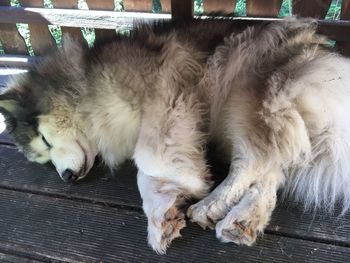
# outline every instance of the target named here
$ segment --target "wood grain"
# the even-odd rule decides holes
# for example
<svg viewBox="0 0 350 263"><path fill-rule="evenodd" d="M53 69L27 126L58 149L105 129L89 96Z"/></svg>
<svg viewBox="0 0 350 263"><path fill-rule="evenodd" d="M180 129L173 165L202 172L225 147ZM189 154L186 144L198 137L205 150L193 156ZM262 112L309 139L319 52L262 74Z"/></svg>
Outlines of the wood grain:
<svg viewBox="0 0 350 263"><path fill-rule="evenodd" d="M263 239L259 239L256 245L252 247L241 246L220 243L215 237L214 231L205 231L195 225L191 224L182 231L182 238L175 240L165 256L159 256L148 247L146 239L146 220L142 213L121 208L114 208L97 204L79 202L57 198L25 193L2 189L0 193L0 206L2 213L0 220L0 249L4 251L16 252L34 258L44 258L48 261L60 260L66 262L191 262L230 262L234 259L240 262L299 262L346 262L350 255L350 248L331 245L291 238L265 234Z"/></svg>
<svg viewBox="0 0 350 263"><path fill-rule="evenodd" d="M101 0L103 1L97 0L88 0L86 1L89 7L89 9L98 10L114 10L114 1L112 0ZM102 41L105 39L113 38L116 34L116 33L115 29L95 29L95 43Z"/></svg>
<svg viewBox="0 0 350 263"><path fill-rule="evenodd" d="M103 168L103 166L95 165L88 178L84 181L78 184L66 184L59 177L54 167L50 165L41 165L28 162L21 153L18 153L15 148L3 145L0 149L0 171L2 171L0 178L0 188L10 189L43 195L59 197L63 199L71 199L91 203L105 204L111 207L129 207L135 210L141 211L141 201L136 184L136 168L130 163L126 163L112 175L108 169ZM338 219L334 216L330 215L325 215L320 212L315 214L309 213L303 213L303 209L299 206L292 202L283 202L275 211L273 215L271 224L267 228L268 233L292 236L312 240L318 240L330 243L335 242L350 246L350 214ZM216 166L215 174L218 179L223 178L226 170Z"/></svg>
<svg viewBox="0 0 350 263"><path fill-rule="evenodd" d="M170 13L171 11L171 0L160 0L162 8L162 12L166 13Z"/></svg>
<svg viewBox="0 0 350 263"><path fill-rule="evenodd" d="M304 17L310 17L322 19L325 17L331 4L332 0L293 0L292 8L293 14L298 15Z"/></svg>
<svg viewBox="0 0 350 263"><path fill-rule="evenodd" d="M5 53L11 54L28 54L24 39L22 37L19 33L15 24L9 23L0 23L0 42L1 42L4 49ZM8 0L0 0L0 7L3 6L10 6L10 1Z"/></svg>
<svg viewBox="0 0 350 263"><path fill-rule="evenodd" d="M342 2L342 6L341 10L340 19L345 20L350 20L350 0L343 0ZM336 46L343 55L350 57L350 42L346 42L338 41L336 44Z"/></svg>
<svg viewBox="0 0 350 263"><path fill-rule="evenodd" d="M72 37L86 48L87 47L88 47L87 43L83 36L80 28L74 27L61 27L62 33L63 37L64 36L68 35ZM57 8L77 9L78 9L78 4L77 0L54 0L53 3L54 7Z"/></svg>
<svg viewBox="0 0 350 263"><path fill-rule="evenodd" d="M215 0L204 0L203 5L205 15L206 14L213 12L219 12L231 14L234 12L236 3L236 0L223 0L219 1Z"/></svg>
<svg viewBox="0 0 350 263"><path fill-rule="evenodd" d="M29 24L30 36L30 41L35 55L43 55L48 53L52 51L53 50L57 49L56 43L54 39L48 29L47 25L33 24ZM40 0L20 0L19 3L20 1L21 6L26 7L43 7L43 2Z"/></svg>
<svg viewBox="0 0 350 263"><path fill-rule="evenodd" d="M123 2L125 11L146 11L151 12L152 10L152 0L124 0Z"/></svg>
<svg viewBox="0 0 350 263"><path fill-rule="evenodd" d="M283 0L266 0L262 1L250 0L246 0L246 8L247 16L262 17L277 17L278 14L281 7L282 1Z"/></svg>

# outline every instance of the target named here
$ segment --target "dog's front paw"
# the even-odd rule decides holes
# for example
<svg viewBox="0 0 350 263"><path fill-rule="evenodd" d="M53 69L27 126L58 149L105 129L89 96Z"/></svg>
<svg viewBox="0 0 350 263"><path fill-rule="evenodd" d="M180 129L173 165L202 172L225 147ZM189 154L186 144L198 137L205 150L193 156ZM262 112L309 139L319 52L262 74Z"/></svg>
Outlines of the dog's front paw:
<svg viewBox="0 0 350 263"><path fill-rule="evenodd" d="M203 229L209 228L210 229L214 229L217 221L221 219L225 214L225 208L224 210L225 203L220 200L218 200L209 196L208 197L193 205L189 207L187 211L187 215L191 220L191 222L195 222L200 225Z"/></svg>
<svg viewBox="0 0 350 263"><path fill-rule="evenodd" d="M233 242L239 245L246 245L250 246L254 244L259 233L262 233L268 222L275 205L276 195L272 192L267 193L265 187L254 185L245 194L237 205L233 206L230 212L220 221L216 225L216 237L223 242Z"/></svg>
<svg viewBox="0 0 350 263"><path fill-rule="evenodd" d="M159 254L165 254L168 247L171 243L174 238L181 237L180 230L186 226L185 215L175 207L171 207L165 214L161 220L158 220L150 218L148 225L148 241L150 246Z"/></svg>

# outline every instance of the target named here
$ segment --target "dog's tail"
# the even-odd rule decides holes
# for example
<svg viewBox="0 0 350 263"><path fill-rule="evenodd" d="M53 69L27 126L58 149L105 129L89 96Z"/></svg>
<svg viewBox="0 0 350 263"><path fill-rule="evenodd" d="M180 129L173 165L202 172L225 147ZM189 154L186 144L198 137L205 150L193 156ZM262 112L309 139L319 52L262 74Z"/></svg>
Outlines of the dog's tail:
<svg viewBox="0 0 350 263"><path fill-rule="evenodd" d="M332 213L336 205L342 206L341 215L350 209L350 164L349 160L350 152L350 147L349 143L343 141L326 131L313 140L312 144L312 161L306 167L290 169L289 173L284 191L284 195L295 197L296 201L300 201L304 204L306 209L310 210L322 208Z"/></svg>

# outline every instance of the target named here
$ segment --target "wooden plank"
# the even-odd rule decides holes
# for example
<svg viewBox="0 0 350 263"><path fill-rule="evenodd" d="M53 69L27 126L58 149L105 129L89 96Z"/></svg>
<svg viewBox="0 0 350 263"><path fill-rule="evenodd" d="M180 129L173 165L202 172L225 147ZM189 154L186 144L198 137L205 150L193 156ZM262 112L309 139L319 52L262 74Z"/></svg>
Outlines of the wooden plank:
<svg viewBox="0 0 350 263"><path fill-rule="evenodd" d="M39 8L32 8L0 7L0 23L26 23L51 24L74 27L82 27L105 28L107 29L116 28L120 26L126 27L131 29L133 27L135 19L139 21L146 21L150 23L153 21L163 20L168 20L172 17L167 14L141 13L129 12L94 11L90 10L47 9ZM350 41L350 21L342 20L337 21L323 20L319 20L319 32L328 35L331 39L339 41ZM256 18L248 17L246 18L221 18L225 20L230 19L234 22L245 23L258 22L278 20L277 18Z"/></svg>
<svg viewBox="0 0 350 263"><path fill-rule="evenodd" d="M55 170L51 165L42 165L30 163L25 159L23 155L17 152L14 148L6 146L0 146L0 188L15 189L22 191L41 194L63 198L105 204L111 207L131 207L141 211L141 202L136 183L136 169L131 163L127 163L115 172L114 178L107 170L102 167L95 166L87 180L78 184L66 184L60 179ZM314 214L303 213L301 208L292 203L284 202L275 210L271 223L267 228L267 233L281 234L298 237L311 240L320 240L324 242L340 243L350 247L350 213L343 218L338 218L324 215L320 212ZM215 172L217 178L222 178L224 173L223 169L219 167Z"/></svg>
<svg viewBox="0 0 350 263"><path fill-rule="evenodd" d="M303 17L310 17L322 19L325 17L331 4L332 0L293 0L292 6L292 10L294 15L299 15Z"/></svg>
<svg viewBox="0 0 350 263"><path fill-rule="evenodd" d="M33 24L29 24L30 36L30 41L35 55L43 55L48 53L52 51L53 50L57 49L56 43L54 39L49 31L48 27L45 25ZM19 1L22 7L42 7L44 3L40 0L21 0Z"/></svg>
<svg viewBox="0 0 350 263"><path fill-rule="evenodd" d="M350 20L350 0L343 0L342 2L342 6L341 10L340 19L345 20ZM343 55L348 56L350 57L350 42L344 42L338 41L336 44L336 46L340 51Z"/></svg>
<svg viewBox="0 0 350 263"><path fill-rule="evenodd" d="M69 35L74 38L74 39L80 43L85 47L87 47L88 46L86 41L83 36L80 28L72 27L61 27L62 32L63 36L65 35ZM54 0L53 3L54 7L57 8L65 8L69 9L70 8L77 9L78 7L78 1L76 0Z"/></svg>
<svg viewBox="0 0 350 263"><path fill-rule="evenodd" d="M213 231L204 231L196 225L191 224L181 232L183 237L174 241L166 256L159 256L148 247L146 239L146 221L144 216L139 212L89 203L85 203L18 192L10 190L0 190L0 206L2 213L0 220L0 249L23 254L35 258L45 258L47 262L57 260L67 262L221 262L230 262L234 259L241 262L346 262L350 255L350 248L266 234L253 247L239 246L218 242Z"/></svg>
<svg viewBox="0 0 350 263"><path fill-rule="evenodd" d="M171 0L160 0L160 1L162 8L162 12L165 13L170 13L171 11Z"/></svg>
<svg viewBox="0 0 350 263"><path fill-rule="evenodd" d="M0 251L0 262L3 263L41 263L45 261L41 261L29 258L22 257L18 255L13 255L2 253Z"/></svg>
<svg viewBox="0 0 350 263"><path fill-rule="evenodd" d="M132 28L135 20L149 22L156 21L164 19L167 20L171 19L171 16L167 14L143 13L133 12L120 12L108 11L86 10L62 9L27 8L15 7L0 7L0 23L21 23L44 24L48 24L72 27L85 27L105 29L115 29L119 27L125 27Z"/></svg>
<svg viewBox="0 0 350 263"><path fill-rule="evenodd" d="M234 12L236 3L236 0L223 0L219 1L215 0L204 0L203 5L204 10L204 14L207 14L213 12L221 12L231 14Z"/></svg>
<svg viewBox="0 0 350 263"><path fill-rule="evenodd" d="M262 1L250 0L246 0L246 8L247 16L262 17L277 17L278 14L281 7L282 3L283 0L268 0Z"/></svg>
<svg viewBox="0 0 350 263"><path fill-rule="evenodd" d="M36 61L41 57L37 56L19 55L13 55L4 54L0 55L0 67L4 67L23 68L27 68L29 67Z"/></svg>
<svg viewBox="0 0 350 263"><path fill-rule="evenodd" d="M152 11L152 0L123 0L124 7L125 11L148 11L148 12ZM163 2L162 5L163 7ZM165 5L166 7L166 4Z"/></svg>
<svg viewBox="0 0 350 263"><path fill-rule="evenodd" d="M171 10L172 18L180 20L181 19L190 19L193 17L194 7L194 1L192 0L171 0Z"/></svg>
<svg viewBox="0 0 350 263"><path fill-rule="evenodd" d="M86 1L90 9L99 10L114 10L114 0L88 0ZM116 31L113 29L95 29L95 43L98 42L105 40L103 39L108 39L112 38L116 36Z"/></svg>
<svg viewBox="0 0 350 263"><path fill-rule="evenodd" d="M1 42L4 49L5 53L20 54L28 54L28 53L24 40L20 34L19 33L15 24L2 23L1 25L0 23L0 42ZM0 7L3 6L10 6L10 1L8 0L0 0Z"/></svg>

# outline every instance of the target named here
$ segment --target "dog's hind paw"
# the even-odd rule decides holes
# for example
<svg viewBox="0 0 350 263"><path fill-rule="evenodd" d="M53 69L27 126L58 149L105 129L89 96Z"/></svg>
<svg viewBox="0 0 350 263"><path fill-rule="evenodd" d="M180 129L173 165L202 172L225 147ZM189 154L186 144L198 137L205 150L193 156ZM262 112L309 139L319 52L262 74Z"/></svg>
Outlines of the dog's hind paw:
<svg viewBox="0 0 350 263"><path fill-rule="evenodd" d="M148 241L150 246L159 254L165 254L168 247L175 238L181 237L180 230L186 226L185 215L175 207L171 207L166 213L163 218L162 222L151 222L148 227Z"/></svg>

